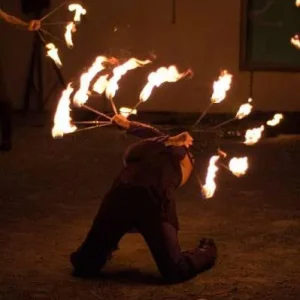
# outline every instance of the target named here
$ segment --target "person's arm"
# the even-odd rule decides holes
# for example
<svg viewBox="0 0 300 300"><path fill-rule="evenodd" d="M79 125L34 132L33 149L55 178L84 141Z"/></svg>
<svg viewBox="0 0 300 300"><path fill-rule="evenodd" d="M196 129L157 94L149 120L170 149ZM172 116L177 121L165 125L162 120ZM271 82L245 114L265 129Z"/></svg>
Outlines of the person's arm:
<svg viewBox="0 0 300 300"><path fill-rule="evenodd" d="M192 146L193 139L188 132L184 132L175 136L171 136L164 134L160 131L152 126L137 122L130 121L125 117L121 115L115 115L112 120L114 122L120 127L125 129L128 133L136 136L142 138L158 138L155 140L162 142L166 146L184 147L188 148L191 144Z"/></svg>
<svg viewBox="0 0 300 300"><path fill-rule="evenodd" d="M2 19L6 22L10 24L17 25L24 27L31 31L38 30L40 29L40 21L36 20L31 20L30 22L26 22L14 16L8 14L2 10L0 8L0 19Z"/></svg>
<svg viewBox="0 0 300 300"><path fill-rule="evenodd" d="M167 136L157 129L149 125L148 125L138 122L128 120L127 118L120 114L118 114L113 117L113 122L114 122L120 127L126 130L128 134L129 134L142 138L162 137Z"/></svg>

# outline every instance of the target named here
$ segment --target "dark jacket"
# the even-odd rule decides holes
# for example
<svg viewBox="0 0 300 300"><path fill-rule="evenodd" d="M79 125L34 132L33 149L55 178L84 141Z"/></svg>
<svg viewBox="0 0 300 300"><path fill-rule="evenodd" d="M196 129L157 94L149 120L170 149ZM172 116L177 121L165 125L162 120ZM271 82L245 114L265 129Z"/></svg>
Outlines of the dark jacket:
<svg viewBox="0 0 300 300"><path fill-rule="evenodd" d="M180 162L184 157L187 150L183 147L165 146L164 142L169 136L150 126L136 122L131 122L130 128L126 132L142 139L128 147L124 156L124 167L118 180L120 183L135 187L145 188L147 195L151 194L151 201L158 203L158 212L162 220L170 223L178 229L178 222L176 210L176 205L173 197L173 193L180 184L181 180L181 171Z"/></svg>

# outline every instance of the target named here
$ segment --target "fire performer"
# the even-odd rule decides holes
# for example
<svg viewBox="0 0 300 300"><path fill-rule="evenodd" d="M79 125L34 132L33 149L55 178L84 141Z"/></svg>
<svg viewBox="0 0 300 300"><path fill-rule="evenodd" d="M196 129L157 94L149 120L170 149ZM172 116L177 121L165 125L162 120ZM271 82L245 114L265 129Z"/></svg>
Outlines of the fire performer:
<svg viewBox="0 0 300 300"><path fill-rule="evenodd" d="M74 275L81 277L97 276L114 250L118 248L119 241L124 234L134 229L141 233L149 248L161 274L166 281L172 283L180 282L191 278L213 266L217 256L217 249L213 239L202 238L196 247L189 251L181 251L177 235L179 228L175 201L172 193L179 187L184 185L190 176L193 168L187 149L192 145L193 139L186 131L174 136L165 135L151 126L136 122L130 121L121 115L115 115L112 121L129 133L142 139L129 146L124 155L124 167L110 188L103 201L86 238L80 247L70 255L70 259L74 269Z"/></svg>
<svg viewBox="0 0 300 300"><path fill-rule="evenodd" d="M2 142L0 145L0 150L9 151L12 146L11 138L12 140L12 106L11 102L8 97L5 88L4 83L2 79L1 68L0 69L0 117L2 136ZM6 13L0 7L0 20L3 20L10 24L18 25L30 31L40 30L40 21L36 20L33 20L27 23L13 16Z"/></svg>

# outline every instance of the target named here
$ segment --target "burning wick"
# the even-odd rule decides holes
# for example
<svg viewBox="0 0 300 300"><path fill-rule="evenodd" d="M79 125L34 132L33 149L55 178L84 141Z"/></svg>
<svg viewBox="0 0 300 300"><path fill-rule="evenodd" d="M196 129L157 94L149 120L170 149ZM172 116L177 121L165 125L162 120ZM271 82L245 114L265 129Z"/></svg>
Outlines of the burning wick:
<svg viewBox="0 0 300 300"><path fill-rule="evenodd" d="M153 72L149 74L148 78L148 82L145 86L140 94L140 101L144 102L147 101L151 94L154 87L159 87L162 83L167 82L175 82L191 73L191 71L189 70L183 73L179 73L179 72L176 67L177 66L169 66L168 68L164 67L159 68L156 72Z"/></svg>
<svg viewBox="0 0 300 300"><path fill-rule="evenodd" d="M237 119L242 119L247 116L251 113L252 109L253 108L251 104L248 103L252 101L252 100L253 99L249 98L247 103L241 105L235 117L225 121L209 129L216 129L229 123Z"/></svg>
<svg viewBox="0 0 300 300"><path fill-rule="evenodd" d="M79 4L70 4L68 8L71 12L75 11L74 19L73 20L78 23L79 22L81 21L81 15L86 15L86 10Z"/></svg>
<svg viewBox="0 0 300 300"><path fill-rule="evenodd" d="M108 75L103 75L99 77L95 83L93 87L93 91L97 92L99 95L103 94L106 88L107 88L108 82L107 77L108 79Z"/></svg>
<svg viewBox="0 0 300 300"><path fill-rule="evenodd" d="M217 168L216 164L221 156L212 156L210 160L206 178L206 182L204 186L202 188L202 193L205 198L211 198L214 194L216 189L216 185L215 181L216 173L218 170L218 166Z"/></svg>
<svg viewBox="0 0 300 300"><path fill-rule="evenodd" d="M300 40L299 35L294 35L291 39L291 44L295 46L296 48L300 49Z"/></svg>
<svg viewBox="0 0 300 300"><path fill-rule="evenodd" d="M247 130L245 136L245 142L243 142L247 145L252 145L256 143L260 140L261 137L265 127L263 125L260 127L256 128Z"/></svg>
<svg viewBox="0 0 300 300"><path fill-rule="evenodd" d="M202 113L192 127L192 128L196 127L208 112L211 108L213 104L222 102L225 98L226 96L226 92L230 89L232 80L232 75L228 73L228 71L227 70L223 70L220 75L218 81L213 82L213 93L211 97L211 101L210 103L207 107Z"/></svg>
<svg viewBox="0 0 300 300"><path fill-rule="evenodd" d="M54 61L56 65L60 68L62 67L62 63L60 59L58 54L58 50L53 43L48 43L46 46L47 50L48 48L47 55L48 56Z"/></svg>
<svg viewBox="0 0 300 300"><path fill-rule="evenodd" d="M232 158L229 163L229 169L235 176L239 177L245 174L248 168L248 159L247 157L244 157L240 158Z"/></svg>
<svg viewBox="0 0 300 300"><path fill-rule="evenodd" d="M72 33L76 32L76 26L74 22L70 22L66 27L65 38L65 42L66 40L67 45L69 48L73 48L74 44L73 43L72 37Z"/></svg>
<svg viewBox="0 0 300 300"><path fill-rule="evenodd" d="M275 126L279 124L281 120L282 118L283 120L283 115L281 114L276 114L274 115L272 120L267 121L267 125L271 126Z"/></svg>
<svg viewBox="0 0 300 300"><path fill-rule="evenodd" d="M132 70L138 67L151 63L151 61L149 60L142 61L134 58L131 58L123 64L113 69L113 75L109 81L106 90L106 96L109 100L110 99L114 98L116 92L119 88L118 83L122 76L126 74L129 70Z"/></svg>
<svg viewBox="0 0 300 300"><path fill-rule="evenodd" d="M248 100L248 103L242 104L239 109L236 115L237 120L238 119L242 119L247 116L251 113L253 107L249 102L253 101L252 100L250 97Z"/></svg>
<svg viewBox="0 0 300 300"><path fill-rule="evenodd" d="M230 89L232 80L232 75L228 73L228 71L227 70L223 70L220 75L218 81L215 81L213 85L213 93L211 98L211 102L214 103L218 103L222 102L225 98L226 96L226 92Z"/></svg>
<svg viewBox="0 0 300 300"><path fill-rule="evenodd" d="M119 87L118 83L122 76L126 74L129 70L132 70L138 67L151 63L151 62L152 61L148 60L143 61L132 58L128 60L128 61L121 65L113 69L113 75L109 81L108 82L106 90L106 96L110 101L115 114L117 114L117 110L115 105L113 99Z"/></svg>
<svg viewBox="0 0 300 300"><path fill-rule="evenodd" d="M127 118L128 116L132 114L136 115L137 114L137 110L135 109L133 109L125 107L121 107L120 110L120 114Z"/></svg>
<svg viewBox="0 0 300 300"><path fill-rule="evenodd" d="M87 101L89 97L89 89L90 83L97 74L98 73L104 69L103 63L107 61L107 58L103 56L98 56L95 61L88 71L81 76L80 81L80 88L76 93L74 97L74 103L79 107L85 104Z"/></svg>
<svg viewBox="0 0 300 300"><path fill-rule="evenodd" d="M179 73L179 72L176 67L172 65L167 68L165 67L161 67L155 72L150 73L148 77L148 81L141 92L139 97L140 101L136 104L132 110L133 111L143 102L147 101L151 95L152 92L154 87L159 87L162 83L169 82L175 82L189 74L193 74L192 73L191 69L183 73ZM131 114L130 112L128 116L132 115Z"/></svg>
<svg viewBox="0 0 300 300"><path fill-rule="evenodd" d="M61 99L59 101L55 115L54 120L54 125L52 130L52 134L53 138L62 138L65 133L69 133L74 132L77 128L77 127L71 124L70 109L70 97L74 89L70 86L72 85L70 83L68 86L62 93Z"/></svg>

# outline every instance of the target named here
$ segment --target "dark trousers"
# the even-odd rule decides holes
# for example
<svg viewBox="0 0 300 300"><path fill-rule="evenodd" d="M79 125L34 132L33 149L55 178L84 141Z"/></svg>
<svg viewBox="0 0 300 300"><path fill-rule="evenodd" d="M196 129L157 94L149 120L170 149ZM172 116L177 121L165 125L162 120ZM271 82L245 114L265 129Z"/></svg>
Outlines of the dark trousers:
<svg viewBox="0 0 300 300"><path fill-rule="evenodd" d="M111 190L106 196L101 207L85 240L76 252L71 254L71 261L75 269L79 273L91 273L99 271L104 265L112 252L117 246L122 236L133 228L136 228L144 238L150 250L160 272L164 279L169 282L178 282L186 280L209 268L213 265L216 254L199 247L197 247L189 251L181 251L178 239L177 231L173 225L161 219L159 211L159 203L155 203L151 192L144 189L123 187L119 187Z"/></svg>
<svg viewBox="0 0 300 300"><path fill-rule="evenodd" d="M12 132L12 105L7 95L1 72L1 68L0 70L0 118L1 134L3 142L11 142Z"/></svg>

